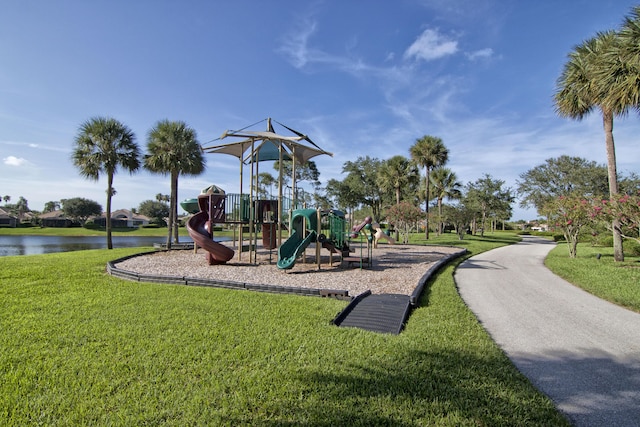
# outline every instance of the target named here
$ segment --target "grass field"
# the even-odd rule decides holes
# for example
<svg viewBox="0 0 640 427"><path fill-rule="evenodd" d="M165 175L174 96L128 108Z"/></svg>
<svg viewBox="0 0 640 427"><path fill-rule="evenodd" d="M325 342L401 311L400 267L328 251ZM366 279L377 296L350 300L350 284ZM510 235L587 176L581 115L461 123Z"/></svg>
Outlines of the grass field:
<svg viewBox="0 0 640 427"><path fill-rule="evenodd" d="M413 312L403 333L396 336L332 326L329 322L347 303L329 299L122 281L105 274L105 262L136 252L133 248L0 258L0 425L327 425L471 425L567 425L549 400L535 390L492 341L457 294L453 278L454 265L443 269L427 288L418 308ZM463 243L473 254L517 240L514 235L499 234L483 239L472 237L462 242L449 235L428 241L437 244Z"/></svg>
<svg viewBox="0 0 640 427"><path fill-rule="evenodd" d="M560 243L551 252L545 260L545 265L556 274L587 291L601 298L640 313L640 257L625 255L625 262L615 262L613 258L613 248L607 247L594 247L587 243L579 243L577 251L577 256L574 260L568 257L568 251L565 243ZM601 255L598 260L597 254Z"/></svg>

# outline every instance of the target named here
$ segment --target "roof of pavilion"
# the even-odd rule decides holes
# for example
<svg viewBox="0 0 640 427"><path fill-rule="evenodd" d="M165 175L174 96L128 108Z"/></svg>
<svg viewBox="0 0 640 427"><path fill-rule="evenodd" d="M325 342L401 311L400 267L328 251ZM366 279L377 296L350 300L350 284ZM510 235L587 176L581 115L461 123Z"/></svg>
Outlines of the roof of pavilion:
<svg viewBox="0 0 640 427"><path fill-rule="evenodd" d="M271 118L262 120L267 122L267 131L255 131L243 129L236 131L228 130L224 132L222 136L213 141L222 140L228 138L235 138L235 141L218 145L203 147L205 153L219 153L233 155L245 163L275 160L280 160L280 151L282 147L282 159L287 160L294 158L298 162L303 164L313 157L324 154L333 156L333 154L321 149L307 136L278 122L275 122L294 135L287 135L276 133L271 123Z"/></svg>

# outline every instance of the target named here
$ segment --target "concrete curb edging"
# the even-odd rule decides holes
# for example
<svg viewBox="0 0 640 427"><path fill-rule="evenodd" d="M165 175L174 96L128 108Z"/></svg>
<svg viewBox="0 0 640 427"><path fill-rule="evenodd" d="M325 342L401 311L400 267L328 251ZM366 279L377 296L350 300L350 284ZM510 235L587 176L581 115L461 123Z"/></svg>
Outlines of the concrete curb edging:
<svg viewBox="0 0 640 427"><path fill-rule="evenodd" d="M207 279L184 276L170 276L162 275L142 274L117 268L116 264L131 258L151 253L153 252L145 252L137 254L131 255L108 262L106 266L106 272L112 276L131 281L182 285L191 286L197 286L247 290L272 293L301 295L306 296L328 297L351 300L347 290L331 290L330 294L325 289L290 287L278 285L258 284L212 279Z"/></svg>
<svg viewBox="0 0 640 427"><path fill-rule="evenodd" d="M437 262L430 267L421 278L418 284L414 290L410 297L410 303L412 307L416 307L422 294L424 287L428 281L438 270L451 261L461 256L465 255L469 251L465 248L460 251L449 255L448 255Z"/></svg>

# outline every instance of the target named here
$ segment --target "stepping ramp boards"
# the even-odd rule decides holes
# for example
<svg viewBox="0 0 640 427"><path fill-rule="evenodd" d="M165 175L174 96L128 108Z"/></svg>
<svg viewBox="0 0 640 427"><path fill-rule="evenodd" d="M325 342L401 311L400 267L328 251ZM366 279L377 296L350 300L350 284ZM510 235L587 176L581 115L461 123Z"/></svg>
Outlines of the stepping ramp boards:
<svg viewBox="0 0 640 427"><path fill-rule="evenodd" d="M277 267L281 269L290 269L294 266L297 259L304 251L310 243L317 241L317 234L315 230L317 227L317 211L314 209L299 209L292 212L292 220L291 235L278 249L278 258ZM305 237L305 229L308 231Z"/></svg>
<svg viewBox="0 0 640 427"><path fill-rule="evenodd" d="M366 291L353 299L350 303L333 321L334 324L341 327L355 327L375 332L396 334L400 333L410 313L411 307L409 296L398 294L372 294L371 291Z"/></svg>

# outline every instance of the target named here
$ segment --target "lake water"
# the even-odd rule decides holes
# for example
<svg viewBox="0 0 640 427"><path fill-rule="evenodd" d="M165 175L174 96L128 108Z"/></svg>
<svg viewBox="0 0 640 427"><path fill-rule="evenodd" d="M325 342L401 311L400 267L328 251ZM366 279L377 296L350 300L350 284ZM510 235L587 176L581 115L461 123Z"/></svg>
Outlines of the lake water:
<svg viewBox="0 0 640 427"><path fill-rule="evenodd" d="M24 236L0 235L0 256L27 255L94 249L107 249L106 236ZM155 244L164 244L166 241L166 237L112 236L113 248L136 247L151 247ZM180 243L192 243L192 239L187 236L180 236Z"/></svg>

